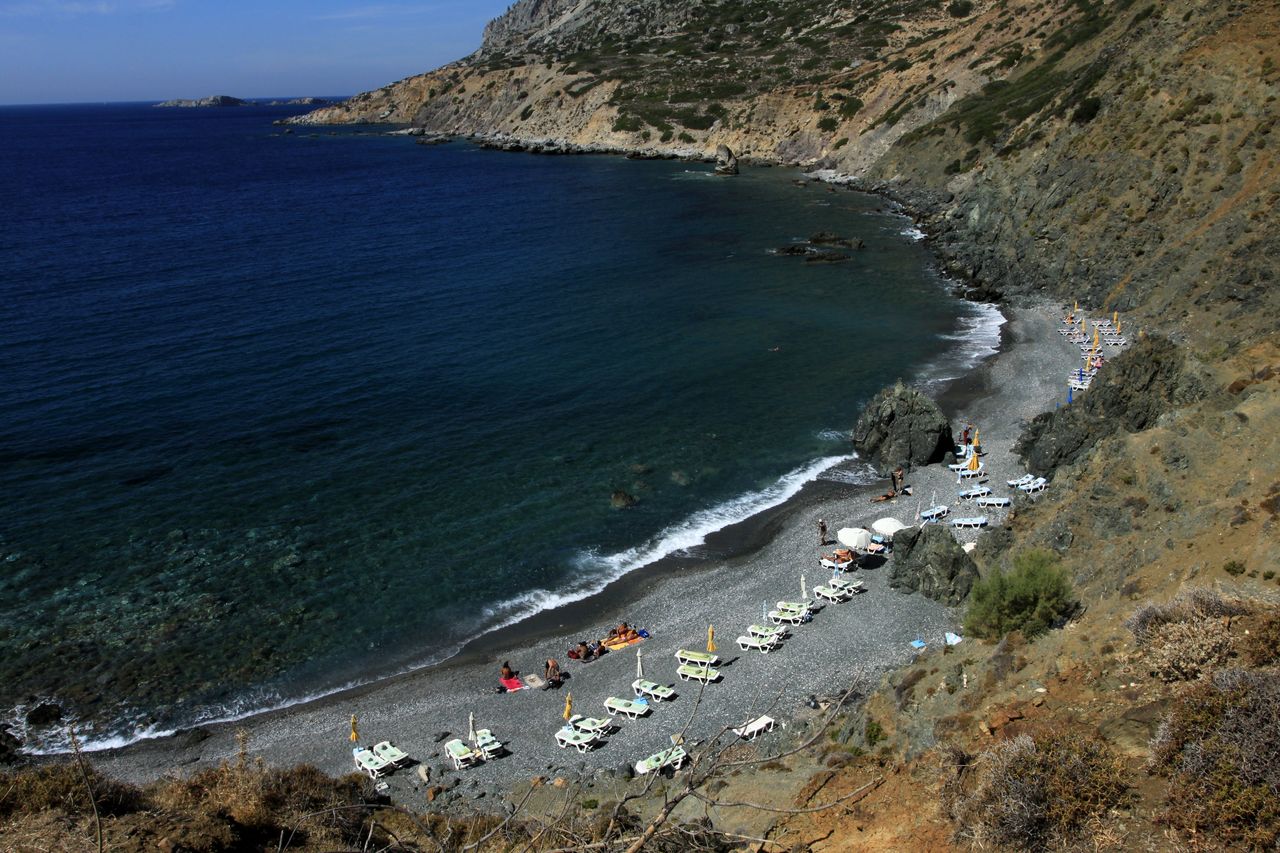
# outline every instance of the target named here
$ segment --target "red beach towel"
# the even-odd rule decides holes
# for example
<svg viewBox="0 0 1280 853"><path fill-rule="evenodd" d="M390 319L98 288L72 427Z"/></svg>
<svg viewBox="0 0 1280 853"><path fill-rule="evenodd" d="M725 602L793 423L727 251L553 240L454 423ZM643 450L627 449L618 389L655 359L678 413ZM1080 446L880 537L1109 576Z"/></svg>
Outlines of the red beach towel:
<svg viewBox="0 0 1280 853"><path fill-rule="evenodd" d="M500 683L508 692L523 689L526 685L518 678L513 677L509 678L500 678Z"/></svg>

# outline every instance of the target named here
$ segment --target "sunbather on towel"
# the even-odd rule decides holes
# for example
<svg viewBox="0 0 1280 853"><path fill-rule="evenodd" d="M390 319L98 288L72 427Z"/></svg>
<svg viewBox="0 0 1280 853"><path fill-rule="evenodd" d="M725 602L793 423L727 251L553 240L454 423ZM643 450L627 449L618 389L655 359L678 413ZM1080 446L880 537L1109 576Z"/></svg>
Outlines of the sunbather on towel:
<svg viewBox="0 0 1280 853"><path fill-rule="evenodd" d="M890 489L889 491L879 496L871 498L869 502L882 502L894 499L897 495L893 489Z"/></svg>
<svg viewBox="0 0 1280 853"><path fill-rule="evenodd" d="M518 674L510 667L509 661L504 661L500 670L500 680L506 680L514 677Z"/></svg>

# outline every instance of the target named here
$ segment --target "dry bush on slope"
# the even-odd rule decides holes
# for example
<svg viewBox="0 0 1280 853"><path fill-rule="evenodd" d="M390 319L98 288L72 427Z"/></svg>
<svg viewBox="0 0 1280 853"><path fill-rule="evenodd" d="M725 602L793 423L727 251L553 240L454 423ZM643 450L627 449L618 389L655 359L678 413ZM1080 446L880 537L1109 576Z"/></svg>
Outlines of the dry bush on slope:
<svg viewBox="0 0 1280 853"><path fill-rule="evenodd" d="M971 765L973 779L966 784L963 779L944 791L945 806L958 826L957 834L979 845L991 844L1026 850L1039 850L1068 843L1091 820L1101 816L1126 798L1122 763L1110 746L1099 738L1060 732L1045 732L1033 737L1025 734L1003 742L980 754Z"/></svg>
<svg viewBox="0 0 1280 853"><path fill-rule="evenodd" d="M1152 742L1152 769L1169 776L1168 807L1162 818L1173 826L1191 833L1210 832L1225 840L1257 848L1273 848L1280 840L1280 673L1270 670L1254 672L1236 669L1220 671L1186 690L1177 700Z"/></svg>
<svg viewBox="0 0 1280 853"><path fill-rule="evenodd" d="M1140 607L1125 623L1134 635L1136 643L1153 676L1167 682L1192 680L1203 677L1227 663L1236 650L1228 628L1229 620L1233 617L1255 612L1256 605L1245 600L1225 598L1207 589L1200 588L1183 592L1167 604L1147 603Z"/></svg>

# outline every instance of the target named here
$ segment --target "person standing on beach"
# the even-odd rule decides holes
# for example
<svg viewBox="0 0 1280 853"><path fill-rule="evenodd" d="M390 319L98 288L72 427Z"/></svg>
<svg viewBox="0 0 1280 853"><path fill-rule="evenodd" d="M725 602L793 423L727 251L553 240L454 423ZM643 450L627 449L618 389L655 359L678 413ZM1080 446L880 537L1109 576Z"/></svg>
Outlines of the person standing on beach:
<svg viewBox="0 0 1280 853"><path fill-rule="evenodd" d="M819 519L817 523L818 525L818 530L819 546L821 547L827 545L827 539L828 529L825 520Z"/></svg>
<svg viewBox="0 0 1280 853"><path fill-rule="evenodd" d="M901 494L903 490L905 481L905 475L902 465L898 465L892 474L893 491L897 494Z"/></svg>

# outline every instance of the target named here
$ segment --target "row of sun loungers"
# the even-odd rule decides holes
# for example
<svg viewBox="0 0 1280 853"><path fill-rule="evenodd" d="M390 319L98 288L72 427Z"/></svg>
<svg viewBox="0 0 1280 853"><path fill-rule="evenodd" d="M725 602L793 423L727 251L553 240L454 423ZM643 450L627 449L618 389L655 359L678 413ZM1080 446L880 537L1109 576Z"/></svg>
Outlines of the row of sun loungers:
<svg viewBox="0 0 1280 853"><path fill-rule="evenodd" d="M371 748L365 747L358 747L353 749L353 759L358 769L366 773L373 779L377 779L410 761L409 755L393 745L388 741L382 741Z"/></svg>

